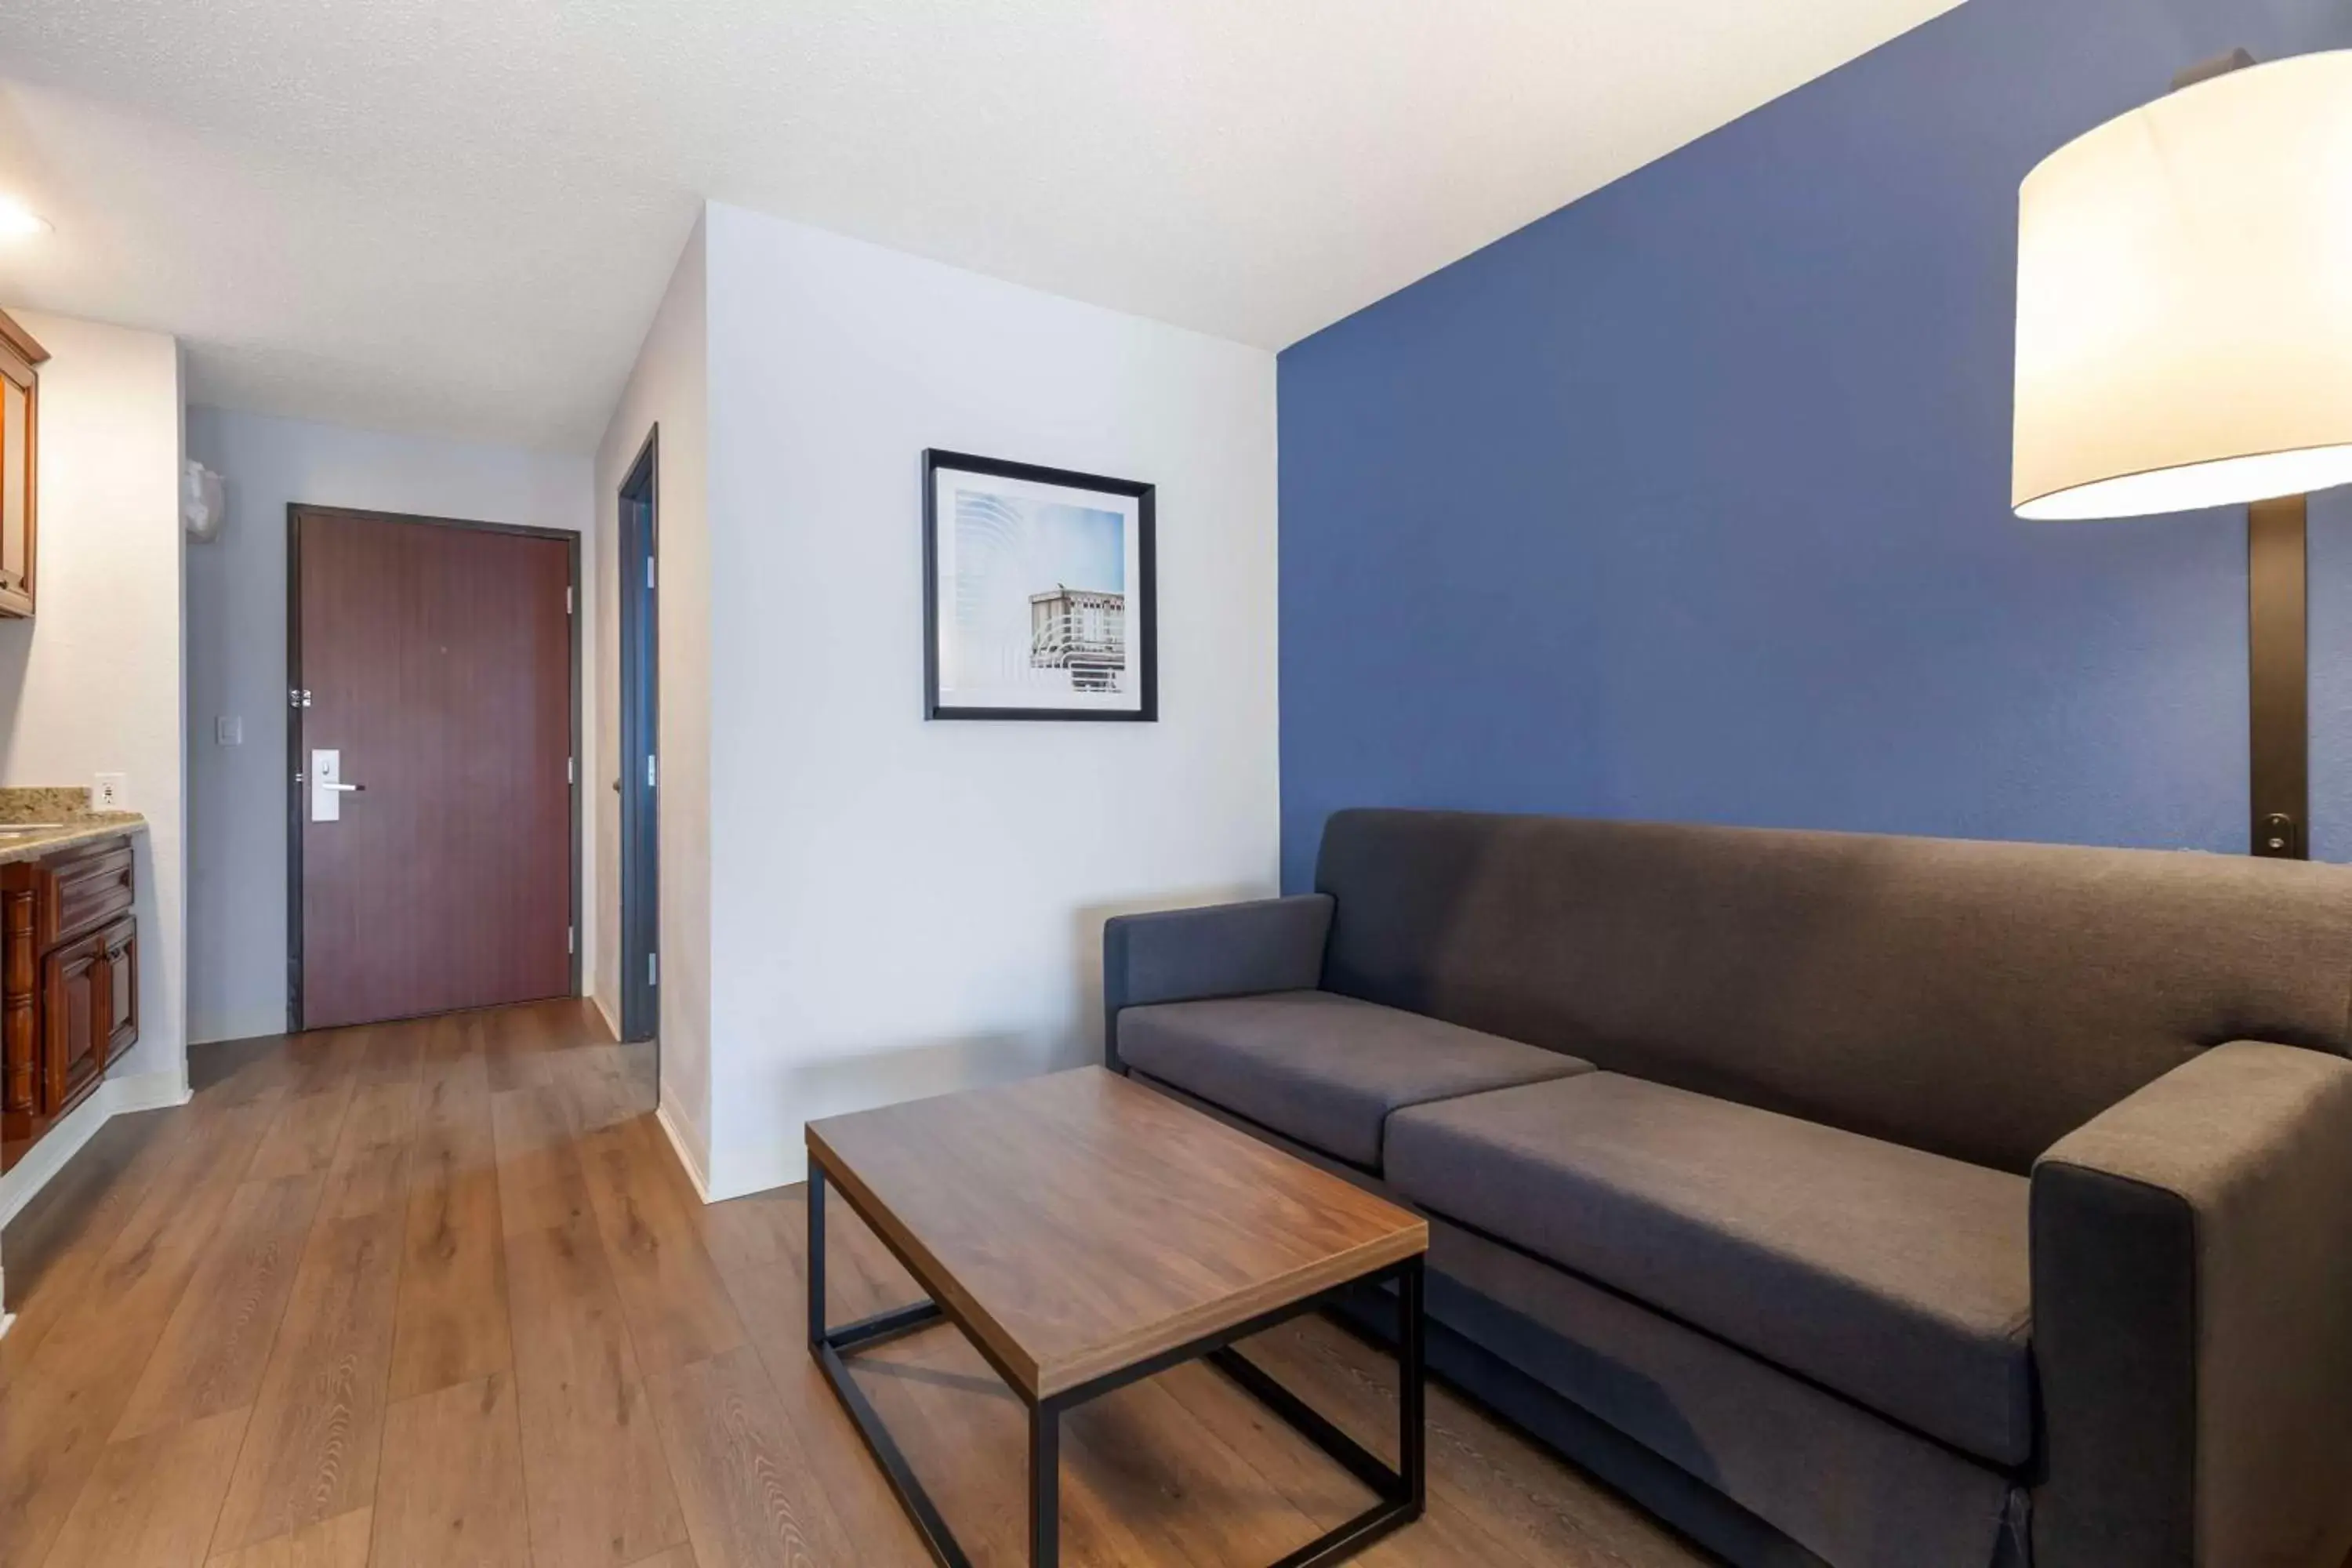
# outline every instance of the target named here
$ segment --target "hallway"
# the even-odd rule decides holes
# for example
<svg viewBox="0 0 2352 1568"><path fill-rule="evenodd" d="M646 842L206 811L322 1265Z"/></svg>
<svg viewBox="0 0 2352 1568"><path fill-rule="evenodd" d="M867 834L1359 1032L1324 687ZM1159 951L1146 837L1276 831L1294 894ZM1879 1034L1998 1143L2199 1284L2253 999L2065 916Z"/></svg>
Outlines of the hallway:
<svg viewBox="0 0 2352 1568"><path fill-rule="evenodd" d="M862 1564L917 1568L928 1559L805 1352L802 1189L702 1206L653 1120L652 1047L615 1046L593 1008L570 1001L195 1049L196 1098L186 1109L117 1118L6 1231L18 1323L0 1343L0 1568L233 1564L237 1568ZM1364 1493L1202 1366L1186 1366L1074 1414L1065 1441L1066 1560L1258 1568L1360 1505ZM1701 1559L1642 1514L1437 1390L1432 1392L1430 1517L1362 1559L1370 1564L1680 1565ZM1022 1531L1020 1407L950 1330L877 1352L864 1380L982 1562L1017 1562ZM1328 1324L1307 1321L1252 1342L1260 1361L1357 1431L1393 1429L1391 1363ZM908 1300L913 1287L857 1223L835 1209L832 1278L836 1318Z"/></svg>

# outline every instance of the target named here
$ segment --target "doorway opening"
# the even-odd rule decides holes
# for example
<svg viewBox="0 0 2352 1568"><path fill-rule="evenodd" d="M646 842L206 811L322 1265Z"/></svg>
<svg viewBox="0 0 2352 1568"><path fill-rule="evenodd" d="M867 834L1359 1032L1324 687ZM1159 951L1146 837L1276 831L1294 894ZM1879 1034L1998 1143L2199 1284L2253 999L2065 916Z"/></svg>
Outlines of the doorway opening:
<svg viewBox="0 0 2352 1568"><path fill-rule="evenodd" d="M629 1043L656 1038L659 1025L658 879L658 658L657 623L658 431L655 426L620 489L618 511L620 771L614 787L620 793L620 937L622 1038Z"/></svg>
<svg viewBox="0 0 2352 1568"><path fill-rule="evenodd" d="M578 535L565 531L297 504L289 507L289 1022L290 1030L331 1027L577 994L580 873Z"/></svg>

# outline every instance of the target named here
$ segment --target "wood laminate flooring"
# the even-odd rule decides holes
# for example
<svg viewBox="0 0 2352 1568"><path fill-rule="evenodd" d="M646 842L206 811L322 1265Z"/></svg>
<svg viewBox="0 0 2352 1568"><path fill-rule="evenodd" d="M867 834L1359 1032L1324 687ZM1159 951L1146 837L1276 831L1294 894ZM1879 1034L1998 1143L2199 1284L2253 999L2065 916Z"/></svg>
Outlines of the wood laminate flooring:
<svg viewBox="0 0 2352 1568"><path fill-rule="evenodd" d="M929 1559L805 1350L803 1188L702 1205L653 1119L652 1047L615 1046L591 1007L568 1002L195 1048L189 1107L115 1119L8 1228L3 1246L19 1321L0 1344L0 1568L395 1568L923 1567ZM1347 1476L1206 1366L1192 1364L1118 1392L1066 1418L1063 1540L1066 1563L1261 1568L1370 1500ZM1429 1516L1359 1559L1372 1568L1685 1568L1709 1560L1631 1505L1438 1388L1431 1391ZM942 1327L861 1357L858 1376L980 1563L1017 1564L1025 1553L1025 1418L1021 1405L952 1329ZM1393 1363L1328 1322L1308 1319L1250 1341L1249 1353L1379 1452L1394 1446ZM829 1210L831 1310L836 1321L913 1300L912 1281L837 1200Z"/></svg>

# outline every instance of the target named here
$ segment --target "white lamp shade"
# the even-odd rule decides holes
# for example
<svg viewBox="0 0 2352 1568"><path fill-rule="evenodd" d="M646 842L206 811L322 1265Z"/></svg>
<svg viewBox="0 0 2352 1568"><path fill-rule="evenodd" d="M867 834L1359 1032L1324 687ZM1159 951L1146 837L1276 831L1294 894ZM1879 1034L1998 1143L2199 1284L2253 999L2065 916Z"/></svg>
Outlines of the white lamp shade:
<svg viewBox="0 0 2352 1568"><path fill-rule="evenodd" d="M2352 482L2352 50L2305 56L2225 74L2136 110L2063 147L2030 174L2021 191L2013 502L2021 518L2062 520L2137 516L2272 499Z"/></svg>

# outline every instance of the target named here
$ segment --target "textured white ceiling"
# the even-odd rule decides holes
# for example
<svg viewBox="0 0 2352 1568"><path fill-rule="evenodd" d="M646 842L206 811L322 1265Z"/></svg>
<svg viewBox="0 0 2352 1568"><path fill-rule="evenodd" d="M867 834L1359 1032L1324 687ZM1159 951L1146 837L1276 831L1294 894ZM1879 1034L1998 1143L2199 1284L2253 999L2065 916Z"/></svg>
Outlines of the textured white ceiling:
<svg viewBox="0 0 2352 1568"><path fill-rule="evenodd" d="M581 449L595 440L703 195L798 219L1060 293L1271 348L1285 345L1948 8L1957 0L11 0L0 8L0 189L26 195L58 232L0 250L0 300L171 331L185 338L198 400L355 424Z"/></svg>

